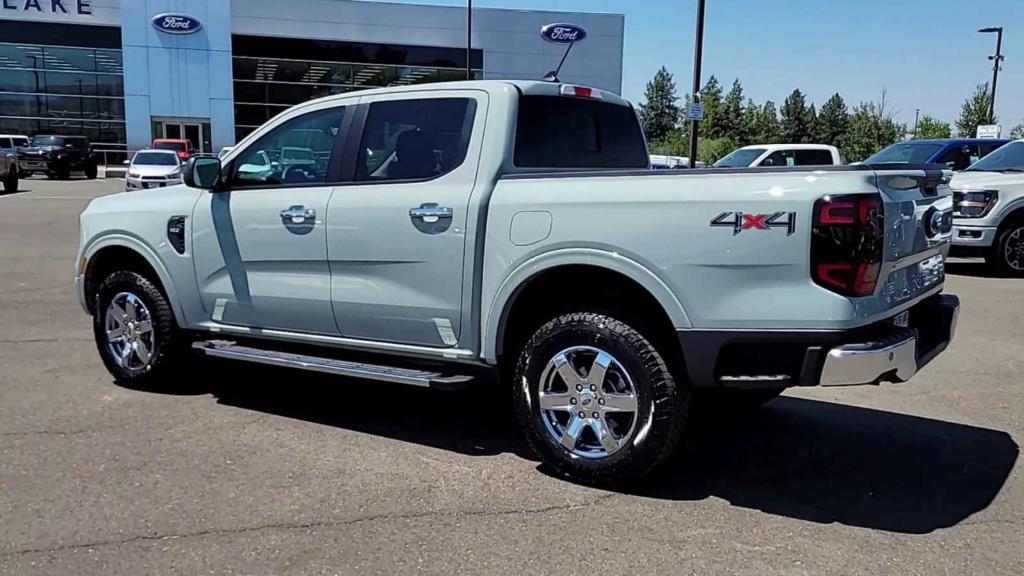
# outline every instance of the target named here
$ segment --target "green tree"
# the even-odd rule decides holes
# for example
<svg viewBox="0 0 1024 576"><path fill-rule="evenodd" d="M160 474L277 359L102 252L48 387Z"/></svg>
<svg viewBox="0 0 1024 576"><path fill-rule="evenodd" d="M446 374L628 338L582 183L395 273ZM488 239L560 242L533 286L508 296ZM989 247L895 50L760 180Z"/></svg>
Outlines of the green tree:
<svg viewBox="0 0 1024 576"><path fill-rule="evenodd" d="M688 132L679 129L675 129L670 132L658 140L649 142L649 149L651 154L658 154L676 156L688 156L689 152L689 143Z"/></svg>
<svg viewBox="0 0 1024 576"><path fill-rule="evenodd" d="M916 134L912 137L915 139L938 139L951 138L952 133L950 125L935 118L928 115L924 115L919 119L917 127Z"/></svg>
<svg viewBox="0 0 1024 576"><path fill-rule="evenodd" d="M672 75L663 65L651 81L647 84L645 94L645 101L640 108L640 115L645 135L649 141L658 141L674 130L679 120L680 113L674 80Z"/></svg>
<svg viewBox="0 0 1024 576"><path fill-rule="evenodd" d="M719 138L727 135L726 127L723 123L723 95L722 88L716 77L712 75L702 89L700 101L704 106L704 119L700 124L699 134L701 138Z"/></svg>
<svg viewBox="0 0 1024 576"><path fill-rule="evenodd" d="M770 144L782 142L782 131L774 102L769 100L761 107L757 111L753 126L751 130L751 137L752 143L763 144Z"/></svg>
<svg viewBox="0 0 1024 576"><path fill-rule="evenodd" d="M805 97L800 90L796 89L786 98L781 109L781 117L782 137L786 143L803 143L810 142L813 138L814 119L812 115L812 110L807 106Z"/></svg>
<svg viewBox="0 0 1024 576"><path fill-rule="evenodd" d="M977 85L974 94L964 101L960 115L956 122L958 137L974 137L978 126L984 124L997 123L997 117L990 122L989 115L990 92L988 83Z"/></svg>
<svg viewBox="0 0 1024 576"><path fill-rule="evenodd" d="M757 143L757 133L760 114L761 110L752 99L748 99L747 103L744 107L742 116L740 133L741 137L736 141L741 146Z"/></svg>
<svg viewBox="0 0 1024 576"><path fill-rule="evenodd" d="M850 118L847 134L842 138L844 158L848 161L860 161L883 148L899 141L905 133L905 126L894 121L886 107L886 95L884 91L880 103L870 102L862 103L855 108Z"/></svg>
<svg viewBox="0 0 1024 576"><path fill-rule="evenodd" d="M1020 123L1010 130L1010 138L1019 139L1024 137L1024 122Z"/></svg>
<svg viewBox="0 0 1024 576"><path fill-rule="evenodd" d="M743 123L744 101L743 89L738 79L735 79L730 90L725 96L722 104L720 124L722 129L723 135L730 138L737 143L746 141L747 139Z"/></svg>
<svg viewBox="0 0 1024 576"><path fill-rule="evenodd" d="M738 147L736 142L730 138L725 137L720 138L700 139L698 143L698 160L710 166L715 162L734 150Z"/></svg>
<svg viewBox="0 0 1024 576"><path fill-rule="evenodd" d="M818 114L818 119L816 137L817 143L838 146L849 127L850 116L846 105L840 94L836 93L825 102Z"/></svg>

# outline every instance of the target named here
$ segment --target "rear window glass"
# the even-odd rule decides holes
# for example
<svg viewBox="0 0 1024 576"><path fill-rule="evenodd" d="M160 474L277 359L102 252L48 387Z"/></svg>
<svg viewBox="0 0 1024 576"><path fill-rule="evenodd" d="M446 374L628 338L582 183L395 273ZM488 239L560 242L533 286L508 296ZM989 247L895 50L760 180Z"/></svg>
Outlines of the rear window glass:
<svg viewBox="0 0 1024 576"><path fill-rule="evenodd" d="M514 164L519 167L550 168L647 168L649 161L643 136L635 113L631 107L592 100L561 96L524 96L520 98L514 157Z"/></svg>
<svg viewBox="0 0 1024 576"><path fill-rule="evenodd" d="M154 147L154 149L163 150L182 151L186 151L188 146L183 142L157 142Z"/></svg>

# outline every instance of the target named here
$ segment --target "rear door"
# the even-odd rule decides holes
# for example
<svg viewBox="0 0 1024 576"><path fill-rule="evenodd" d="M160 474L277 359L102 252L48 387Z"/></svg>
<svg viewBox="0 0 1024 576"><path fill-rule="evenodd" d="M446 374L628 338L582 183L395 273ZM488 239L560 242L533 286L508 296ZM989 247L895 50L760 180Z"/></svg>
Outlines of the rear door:
<svg viewBox="0 0 1024 576"><path fill-rule="evenodd" d="M327 210L328 248L331 272L331 295L338 328L344 336L357 339L445 347L457 345L462 314L466 229L470 197L475 184L488 101L485 91L436 90L369 97L361 99L358 141L346 150L346 159L353 158L352 182L337 188Z"/></svg>
<svg viewBox="0 0 1024 576"><path fill-rule="evenodd" d="M341 168L332 162L344 139L349 108L336 104L290 118L247 145L225 168L230 178L230 190L204 194L194 207L193 254L199 291L210 321L221 324L333 335L338 334L332 311L330 270L327 255L327 231L325 221L329 200ZM282 161L281 149L298 146L312 150L316 164L297 167Z"/></svg>

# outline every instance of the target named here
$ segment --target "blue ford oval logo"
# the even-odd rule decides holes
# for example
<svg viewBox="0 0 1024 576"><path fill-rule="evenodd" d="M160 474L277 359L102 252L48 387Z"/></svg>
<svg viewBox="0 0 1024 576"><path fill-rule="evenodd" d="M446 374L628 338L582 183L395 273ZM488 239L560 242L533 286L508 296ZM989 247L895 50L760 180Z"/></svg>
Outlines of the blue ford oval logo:
<svg viewBox="0 0 1024 576"><path fill-rule="evenodd" d="M189 34L194 33L200 30L202 26L201 22L195 18L185 14L163 13L153 17L152 22L153 26L158 30L165 33L174 34Z"/></svg>
<svg viewBox="0 0 1024 576"><path fill-rule="evenodd" d="M578 42L584 40L587 35L586 31L581 27L573 24L563 23L552 23L542 27L540 33L543 38L550 42L562 44L568 44Z"/></svg>

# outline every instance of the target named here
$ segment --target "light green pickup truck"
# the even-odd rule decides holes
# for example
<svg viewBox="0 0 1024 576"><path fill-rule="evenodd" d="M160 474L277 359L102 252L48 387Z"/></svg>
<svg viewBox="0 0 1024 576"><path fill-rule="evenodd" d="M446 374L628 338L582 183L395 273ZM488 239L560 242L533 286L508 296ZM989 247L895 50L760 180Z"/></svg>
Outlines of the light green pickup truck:
<svg viewBox="0 0 1024 576"><path fill-rule="evenodd" d="M636 111L617 95L585 87L546 82L482 81L387 88L329 97L293 107L247 137L222 158L190 159L180 186L96 198L82 215L76 289L83 308L93 317L99 355L115 378L138 385L172 385L184 379L189 356L195 354L362 378L367 386L379 381L443 388L477 385L490 372L513 393L513 406L529 444L552 469L581 482L604 483L636 479L664 460L683 436L694 396L732 388L737 402L764 403L788 387L904 382L942 351L953 337L959 301L942 293L953 210L947 172L926 167L823 166L652 171ZM297 147L312 151L303 170L294 170L281 151ZM257 163L268 170L241 170Z"/></svg>

